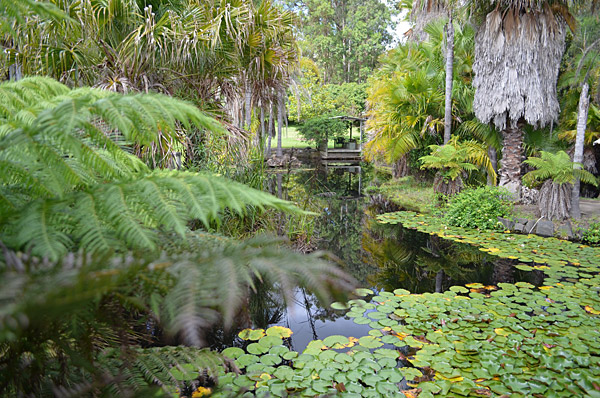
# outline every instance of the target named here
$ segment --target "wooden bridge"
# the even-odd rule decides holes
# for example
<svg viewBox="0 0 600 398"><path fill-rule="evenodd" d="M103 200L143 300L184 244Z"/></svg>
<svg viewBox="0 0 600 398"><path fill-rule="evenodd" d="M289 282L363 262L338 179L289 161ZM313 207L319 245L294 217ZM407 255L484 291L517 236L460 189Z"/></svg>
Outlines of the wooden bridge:
<svg viewBox="0 0 600 398"><path fill-rule="evenodd" d="M350 163L354 164L362 161L362 149L329 148L325 148L321 152L321 158L322 162L326 164L337 163Z"/></svg>

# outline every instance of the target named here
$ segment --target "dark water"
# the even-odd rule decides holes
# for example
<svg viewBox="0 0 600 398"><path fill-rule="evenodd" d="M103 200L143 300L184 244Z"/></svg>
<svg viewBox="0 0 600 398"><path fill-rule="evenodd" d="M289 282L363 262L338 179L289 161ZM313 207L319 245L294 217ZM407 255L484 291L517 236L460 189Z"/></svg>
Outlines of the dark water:
<svg viewBox="0 0 600 398"><path fill-rule="evenodd" d="M285 199L292 200L312 211L319 213L312 235L318 249L327 250L341 259L341 266L358 281L358 286L380 291L392 291L399 288L406 289L413 293L442 292L453 286L477 282L487 285L494 285L500 282L526 281L539 286L542 281L542 273L518 271L513 266L513 261L491 256L470 245L453 242L395 225L378 224L375 219L376 214L398 210L380 198L362 195L366 187L380 183L386 178L373 172L353 168L349 169L310 170L273 174L267 184L270 191ZM272 325L279 325L291 328L294 333L291 339L293 349L300 351L313 339L321 339L334 334L359 337L367 334L370 329L368 325L358 325L338 311L319 304L314 296L301 288L295 292L294 301L286 305L276 290L262 285L260 289L250 300L250 322L254 328L266 328ZM235 344L233 330L229 336L222 336L224 345Z"/></svg>

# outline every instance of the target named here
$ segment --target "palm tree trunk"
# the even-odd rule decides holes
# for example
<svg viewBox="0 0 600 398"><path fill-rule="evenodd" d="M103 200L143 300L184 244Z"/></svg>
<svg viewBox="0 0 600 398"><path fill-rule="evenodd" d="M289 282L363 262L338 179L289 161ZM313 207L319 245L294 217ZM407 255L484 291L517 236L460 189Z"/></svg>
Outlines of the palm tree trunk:
<svg viewBox="0 0 600 398"><path fill-rule="evenodd" d="M277 136L277 149L276 153L278 158L282 157L282 136L283 114L285 110L282 93L279 93L277 100L277 124L278 122L277 131L278 129Z"/></svg>
<svg viewBox="0 0 600 398"><path fill-rule="evenodd" d="M251 126L252 104L252 92L249 81L246 83L245 94L245 123L244 128L250 131Z"/></svg>
<svg viewBox="0 0 600 398"><path fill-rule="evenodd" d="M407 176L409 173L408 158L406 154L403 154L398 160L393 163L392 168L392 177L395 178L399 178Z"/></svg>
<svg viewBox="0 0 600 398"><path fill-rule="evenodd" d="M271 157L271 145L273 133L274 129L273 104L271 101L269 104L269 121L268 130L267 135L268 133L266 152L266 157L269 158Z"/></svg>
<svg viewBox="0 0 600 398"><path fill-rule="evenodd" d="M449 20L446 26L446 65L445 70L446 74L445 89L445 107L444 130L444 144L448 143L451 137L452 117L452 98L453 76L454 41L454 28L451 14Z"/></svg>
<svg viewBox="0 0 600 398"><path fill-rule="evenodd" d="M510 121L502 132L503 136L502 159L500 171L500 181L499 185L504 187L514 194L514 199L519 201L521 193L521 166L523 155L523 148L522 146L524 133L522 129L522 123L519 121L516 126L510 127Z"/></svg>
<svg viewBox="0 0 600 398"><path fill-rule="evenodd" d="M541 188L539 193L538 206L540 212L540 216L550 220L560 220L568 219L571 212L571 202L572 188L570 183L561 184L555 183L552 179L548 179L544 183Z"/></svg>
<svg viewBox="0 0 600 398"><path fill-rule="evenodd" d="M577 129L575 147L573 161L576 163L582 163L583 159L584 143L589 107L589 86L586 80L582 87L582 88L579 100ZM580 195L580 180L576 176L575 179L572 190L571 201L571 218L580 219L581 215L579 203ZM575 163L574 168L580 168L580 166Z"/></svg>
<svg viewBox="0 0 600 398"><path fill-rule="evenodd" d="M496 173L498 172L498 168L497 163L498 163L497 156L497 152L495 148L494 147L490 145L488 148L488 156L492 165L493 168ZM494 185L493 177L489 174L487 176L487 185L492 186Z"/></svg>
<svg viewBox="0 0 600 398"><path fill-rule="evenodd" d="M257 146L260 148L264 147L263 146L263 140L265 136L265 121L264 108L264 104L261 104L260 109L260 129L257 135Z"/></svg>

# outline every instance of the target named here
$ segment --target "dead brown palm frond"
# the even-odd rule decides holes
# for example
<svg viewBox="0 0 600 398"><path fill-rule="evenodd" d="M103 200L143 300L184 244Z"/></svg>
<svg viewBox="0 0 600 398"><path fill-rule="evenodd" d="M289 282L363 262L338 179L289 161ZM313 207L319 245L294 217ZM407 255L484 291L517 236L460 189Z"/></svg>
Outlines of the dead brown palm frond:
<svg viewBox="0 0 600 398"><path fill-rule="evenodd" d="M546 2L512 1L507 9L496 9L488 14L476 37L476 60L473 66L475 77L473 83L476 89L473 107L478 118L485 123L492 121L500 131L508 124L514 125L522 117L530 124L536 126L544 126L556 120L560 108L556 96L556 82L564 45L566 21L560 13L555 14ZM524 5L532 6L530 10L524 11L517 8ZM499 5L507 2L498 2Z"/></svg>

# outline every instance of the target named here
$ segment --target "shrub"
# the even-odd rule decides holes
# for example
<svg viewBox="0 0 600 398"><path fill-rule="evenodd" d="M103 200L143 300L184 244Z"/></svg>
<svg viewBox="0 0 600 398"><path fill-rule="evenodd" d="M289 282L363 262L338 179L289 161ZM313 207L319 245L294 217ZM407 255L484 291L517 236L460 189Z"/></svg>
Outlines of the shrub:
<svg viewBox="0 0 600 398"><path fill-rule="evenodd" d="M583 234L582 241L589 244L596 245L600 244L600 222L595 222L590 224L588 230L586 230Z"/></svg>
<svg viewBox="0 0 600 398"><path fill-rule="evenodd" d="M461 192L449 200L447 210L444 216L444 221L450 225L468 228L487 229L501 229L504 227L498 221L498 217L508 217L512 215L512 203L510 199L510 193L504 189L495 187L486 186L475 189L467 189Z"/></svg>
<svg viewBox="0 0 600 398"><path fill-rule="evenodd" d="M311 119L302 124L298 128L299 134L307 141L312 141L318 145L323 140L327 138L332 139L344 136L346 132L347 128L345 123L338 119L332 119L327 116L320 117Z"/></svg>

